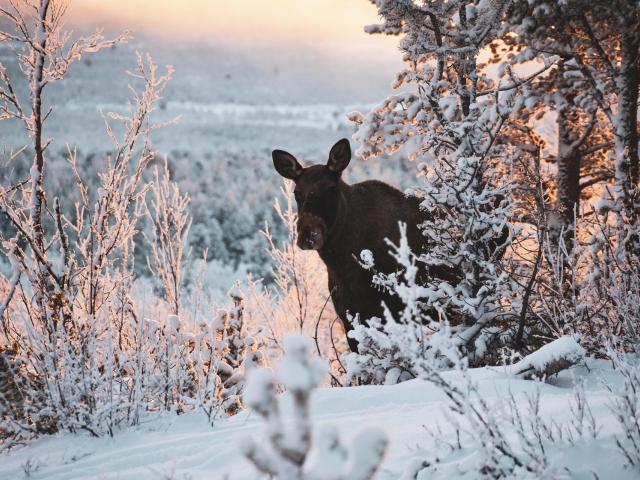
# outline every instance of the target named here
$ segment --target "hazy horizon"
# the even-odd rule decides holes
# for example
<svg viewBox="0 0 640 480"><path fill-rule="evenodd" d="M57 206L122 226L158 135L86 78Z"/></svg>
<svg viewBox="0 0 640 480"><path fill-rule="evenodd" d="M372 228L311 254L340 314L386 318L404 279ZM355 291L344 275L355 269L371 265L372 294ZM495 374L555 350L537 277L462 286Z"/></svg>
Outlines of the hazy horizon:
<svg viewBox="0 0 640 480"><path fill-rule="evenodd" d="M380 101L392 90L390 86L401 63L395 38L364 34L363 26L378 21L375 6L364 0L277 0L268 3L251 0L232 3L203 1L179 2L142 0L101 2L96 0L70 2L65 18L66 27L80 34L104 27L107 38L122 30L132 30L133 40L115 49L84 56L82 62L74 65L65 81L51 86L49 96L55 108L47 128L56 145L77 144L88 151L109 145L99 112L124 108L129 94L127 87L130 80L124 73L135 66L135 51L149 52L160 66L175 66L175 75L164 96L166 108L160 116L181 115L181 123L165 130L153 141L163 152L178 148L198 149L225 148L256 150L275 145L324 150L335 137L348 135L351 128L344 114L348 111L367 107ZM7 124L0 138L5 145L19 146L23 142L21 124ZM18 75L17 66L9 61L7 67Z"/></svg>

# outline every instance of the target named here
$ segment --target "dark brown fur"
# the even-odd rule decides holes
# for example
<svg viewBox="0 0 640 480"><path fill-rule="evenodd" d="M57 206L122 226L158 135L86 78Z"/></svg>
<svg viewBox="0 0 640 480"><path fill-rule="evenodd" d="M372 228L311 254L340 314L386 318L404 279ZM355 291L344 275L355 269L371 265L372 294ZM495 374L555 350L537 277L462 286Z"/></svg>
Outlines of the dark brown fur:
<svg viewBox="0 0 640 480"><path fill-rule="evenodd" d="M373 272L360 266L357 260L362 250L367 249L373 253L375 261L375 271L392 274L399 267L390 254L385 238L398 245L400 234L398 222L404 222L407 226L407 237L413 252L419 252L424 248L425 238L417 227L425 218L419 207L419 199L408 196L387 184L379 181L367 181L350 185L341 180L341 173L349 163L351 152L348 140L342 138L331 150L327 165L314 165L304 169L290 153L277 150L273 152L274 165L280 174L295 181L296 185L295 192L298 209L298 246L304 249L316 249L327 268L330 293L335 309L348 333L353 328L346 314L360 314L360 318L365 320L374 316L383 317L383 302L395 313L403 307L398 298L372 285ZM451 271L428 272L442 279L455 280L456 276ZM357 341L348 337L350 348L357 352Z"/></svg>

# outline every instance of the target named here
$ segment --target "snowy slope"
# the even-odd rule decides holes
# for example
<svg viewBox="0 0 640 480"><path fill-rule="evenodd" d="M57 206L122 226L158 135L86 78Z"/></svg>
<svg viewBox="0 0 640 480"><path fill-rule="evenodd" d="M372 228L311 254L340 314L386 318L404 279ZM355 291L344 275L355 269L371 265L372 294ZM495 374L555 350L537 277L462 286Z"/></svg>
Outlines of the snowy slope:
<svg viewBox="0 0 640 480"><path fill-rule="evenodd" d="M0 457L0 479L26 478L25 468L33 479L215 479L219 478L242 479L260 478L251 465L243 459L237 447L240 438L263 435L263 425L257 415L245 412L227 420L221 420L211 429L202 415L194 414L156 420L136 430L118 433L114 438L90 438L84 435L63 435L42 439ZM455 442L455 433L445 420L446 398L436 387L420 379L393 386L371 386L316 390L313 400L313 417L316 426L327 423L337 425L347 441L365 426L376 425L387 431L392 442L378 479L397 479L411 459L420 453L416 448L433 449L433 440L426 432L424 426L434 429L439 424L442 429L441 440ZM552 449L548 454L556 467L567 467L566 478L587 479L637 479L639 474L623 467L624 460L615 447L614 435L621 433L608 407L612 395L601 385L601 380L617 381L608 363L603 361L589 361L588 368L580 367L562 373L549 384L541 385L541 412L545 420L567 421L574 383L582 377L586 382L587 400L596 419L599 432L596 439L579 440L574 444ZM490 404L500 403L510 391L519 399L535 390L536 382L512 379L499 369L482 368L471 371L471 378L478 383L480 391ZM454 459L458 465L472 460L476 452L462 450ZM447 373L457 383L462 381L458 373ZM287 410L287 396L282 398L283 408Z"/></svg>

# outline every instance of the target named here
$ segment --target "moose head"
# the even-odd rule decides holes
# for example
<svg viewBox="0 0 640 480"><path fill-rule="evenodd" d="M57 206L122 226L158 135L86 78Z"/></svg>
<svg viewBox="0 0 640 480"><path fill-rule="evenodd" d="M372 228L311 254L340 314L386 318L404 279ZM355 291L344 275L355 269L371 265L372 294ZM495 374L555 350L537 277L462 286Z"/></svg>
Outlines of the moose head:
<svg viewBox="0 0 640 480"><path fill-rule="evenodd" d="M275 168L280 175L295 182L294 194L298 209L298 245L301 249L310 250L319 250L323 246L338 223L341 201L345 184L341 179L341 175L350 162L351 156L351 150L349 140L345 138L339 141L331 148L326 165L314 165L306 168L301 165L294 156L287 152L280 150L273 150L272 155Z"/></svg>

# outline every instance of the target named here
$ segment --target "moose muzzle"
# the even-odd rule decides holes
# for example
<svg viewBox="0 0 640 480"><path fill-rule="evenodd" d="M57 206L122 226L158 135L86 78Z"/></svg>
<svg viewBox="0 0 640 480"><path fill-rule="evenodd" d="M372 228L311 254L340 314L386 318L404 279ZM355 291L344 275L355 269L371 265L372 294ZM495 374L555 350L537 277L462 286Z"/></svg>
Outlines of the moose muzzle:
<svg viewBox="0 0 640 480"><path fill-rule="evenodd" d="M298 247L304 250L317 250L321 248L325 240L325 234L326 228L325 223L321 218L311 214L301 214L298 220L298 236L297 243Z"/></svg>

